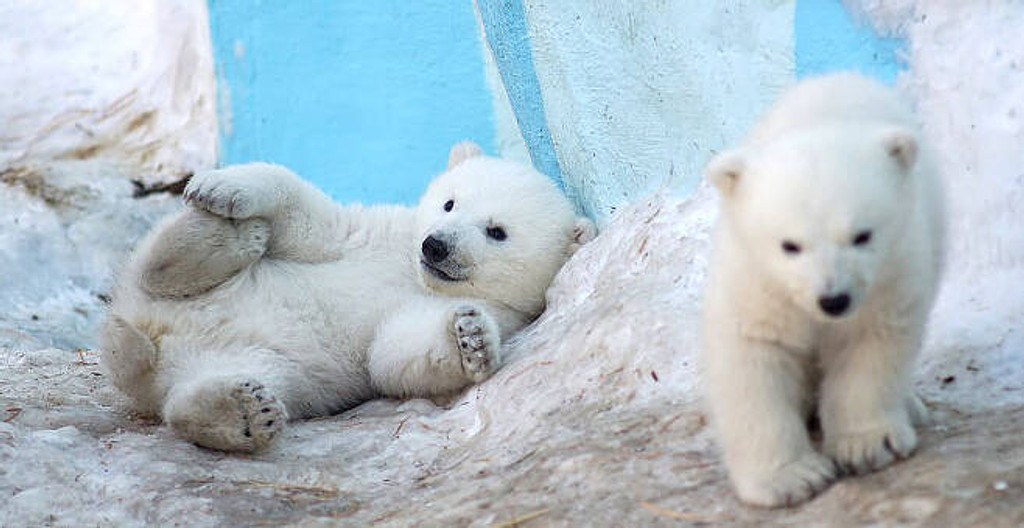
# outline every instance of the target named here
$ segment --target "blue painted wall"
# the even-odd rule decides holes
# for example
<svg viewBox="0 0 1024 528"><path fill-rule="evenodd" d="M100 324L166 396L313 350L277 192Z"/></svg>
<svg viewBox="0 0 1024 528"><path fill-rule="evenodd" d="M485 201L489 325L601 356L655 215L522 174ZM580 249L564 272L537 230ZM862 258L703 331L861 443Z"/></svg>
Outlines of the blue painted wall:
<svg viewBox="0 0 1024 528"><path fill-rule="evenodd" d="M485 82L478 27L471 0L361 1L309 0L303 2L210 0L211 26L220 86L229 92L230 109L220 108L230 114L230 127L222 127L221 164L260 160L285 164L343 201L414 203L428 181L444 168L449 146L462 139L472 139L492 151L495 136L490 93Z"/></svg>
<svg viewBox="0 0 1024 528"><path fill-rule="evenodd" d="M507 89L512 110L533 164L537 170L547 175L564 187L556 152L547 124L540 85L536 74L529 37L529 29L524 6L522 0L481 0L477 5L487 42L491 50L503 84Z"/></svg>
<svg viewBox="0 0 1024 528"><path fill-rule="evenodd" d="M890 83L894 82L899 70L897 53L903 45L903 40L881 37L866 23L856 20L839 0L796 0L794 15L794 56L796 77L800 78L840 70L854 70Z"/></svg>

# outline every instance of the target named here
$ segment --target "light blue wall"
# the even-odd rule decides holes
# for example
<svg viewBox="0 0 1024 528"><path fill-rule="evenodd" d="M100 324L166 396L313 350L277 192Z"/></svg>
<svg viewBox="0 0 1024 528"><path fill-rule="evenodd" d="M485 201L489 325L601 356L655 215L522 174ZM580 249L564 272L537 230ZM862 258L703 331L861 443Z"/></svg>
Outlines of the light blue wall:
<svg viewBox="0 0 1024 528"><path fill-rule="evenodd" d="M222 126L221 164L261 160L285 164L322 187L340 201L414 203L428 181L444 168L449 146L462 139L473 139L491 152L495 137L490 94L485 82L479 33L471 0L392 0L368 2L333 0L281 1L210 0L211 25L220 86L228 90L229 109L221 97L221 111L230 116L230 127Z"/></svg>
<svg viewBox="0 0 1024 528"><path fill-rule="evenodd" d="M839 0L796 0L794 16L794 59L797 78L839 70L855 70L890 83L894 81L900 69L897 58L897 52L903 45L903 40L881 37L867 24L854 18Z"/></svg>

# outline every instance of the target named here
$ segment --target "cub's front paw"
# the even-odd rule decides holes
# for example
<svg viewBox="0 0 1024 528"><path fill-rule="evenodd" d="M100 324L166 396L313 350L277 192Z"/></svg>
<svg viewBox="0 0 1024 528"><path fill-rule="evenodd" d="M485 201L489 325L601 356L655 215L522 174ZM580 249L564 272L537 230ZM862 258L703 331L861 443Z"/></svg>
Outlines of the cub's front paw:
<svg viewBox="0 0 1024 528"><path fill-rule="evenodd" d="M480 382L490 377L499 367L500 355L500 332L494 320L479 308L469 305L465 305L456 309L453 317L452 324L455 341L461 355L463 371L474 382Z"/></svg>
<svg viewBox="0 0 1024 528"><path fill-rule="evenodd" d="M826 428L823 449L845 473L858 474L881 469L900 459L908 458L917 446L917 436L908 415L902 413L896 418L887 418L870 425L853 426L830 431Z"/></svg>
<svg viewBox="0 0 1024 528"><path fill-rule="evenodd" d="M792 461L772 470L747 472L737 470L731 476L738 495L743 502L753 505L774 508L801 504L826 488L836 477L836 468L831 460L819 453L811 451Z"/></svg>
<svg viewBox="0 0 1024 528"><path fill-rule="evenodd" d="M243 171L241 167L233 167L224 169L196 173L190 180L183 193L186 204L225 218L244 219L265 214L274 207L275 193L272 182L259 174L253 169Z"/></svg>

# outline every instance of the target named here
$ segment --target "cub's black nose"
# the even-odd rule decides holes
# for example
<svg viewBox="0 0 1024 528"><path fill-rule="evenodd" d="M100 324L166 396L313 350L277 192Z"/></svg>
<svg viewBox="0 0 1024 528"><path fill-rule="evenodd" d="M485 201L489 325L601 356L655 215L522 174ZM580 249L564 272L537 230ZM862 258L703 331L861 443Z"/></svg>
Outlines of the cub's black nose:
<svg viewBox="0 0 1024 528"><path fill-rule="evenodd" d="M838 316L842 314L848 309L851 300L849 295L845 293L833 296L824 296L819 298L818 303L822 311L831 316Z"/></svg>
<svg viewBox="0 0 1024 528"><path fill-rule="evenodd" d="M449 256L449 247L445 242L430 235L423 241L421 249L424 257L429 263L439 263Z"/></svg>

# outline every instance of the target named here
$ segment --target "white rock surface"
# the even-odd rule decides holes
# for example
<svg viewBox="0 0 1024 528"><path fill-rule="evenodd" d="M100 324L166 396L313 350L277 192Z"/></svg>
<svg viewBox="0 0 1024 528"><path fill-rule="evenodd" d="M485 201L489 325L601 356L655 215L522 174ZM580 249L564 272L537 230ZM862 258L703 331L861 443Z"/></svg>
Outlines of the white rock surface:
<svg viewBox="0 0 1024 528"><path fill-rule="evenodd" d="M0 124L0 171L38 159L57 160L103 159L134 171L129 177L152 181L174 179L186 172L214 165L217 153L217 124L213 62L205 0L140 0L129 2L0 2Z"/></svg>
<svg viewBox="0 0 1024 528"><path fill-rule="evenodd" d="M51 346L73 349L92 346L103 305L102 298L109 290L112 273L138 238L148 230L155 220L180 206L178 200L160 194L141 199L133 198L134 187L122 170L103 160L53 162L37 165L23 165L0 172L0 325L0 347L26 350Z"/></svg>
<svg viewBox="0 0 1024 528"><path fill-rule="evenodd" d="M874 475L842 480L814 501L794 510L764 510L740 506L729 489L697 396L697 314L714 202L704 188L690 202L659 194L622 210L598 238L569 263L551 288L549 311L508 348L508 363L494 378L449 403L376 401L335 417L293 424L274 450L255 456L228 455L197 448L172 436L166 427L134 417L99 372L96 352L70 350L87 343L94 316L73 316L76 305L103 288L102 271L156 214L177 206L171 198L131 199L123 186L81 183L47 167L42 183L0 188L5 208L0 216L0 303L0 401L0 526L182 525L389 526L599 526L759 525L1018 526L1024 524L1024 297L1024 186L1023 35L1011 31L1024 23L1012 2L967 12L952 3L928 3L927 11L891 24L910 38L911 68L900 84L916 99L949 181L954 239L950 267L915 383L935 416L915 457ZM23 315L46 307L57 320L38 329ZM67 191L75 197L71 210L58 204Z"/></svg>

